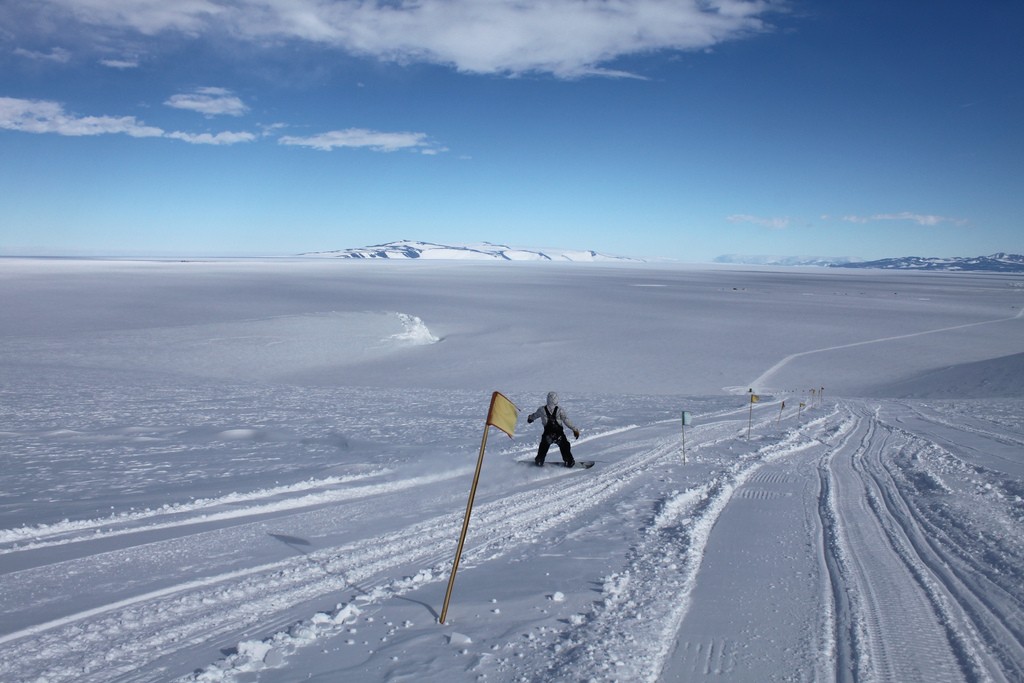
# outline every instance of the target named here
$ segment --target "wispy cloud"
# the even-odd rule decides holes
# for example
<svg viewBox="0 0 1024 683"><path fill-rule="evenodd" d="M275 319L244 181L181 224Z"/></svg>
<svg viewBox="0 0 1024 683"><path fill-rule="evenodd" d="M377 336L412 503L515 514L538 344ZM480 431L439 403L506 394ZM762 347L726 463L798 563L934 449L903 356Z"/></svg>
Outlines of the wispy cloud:
<svg viewBox="0 0 1024 683"><path fill-rule="evenodd" d="M784 229L790 225L791 219L787 217L771 217L767 218L744 214L732 214L725 219L731 223L750 223L762 227L777 230Z"/></svg>
<svg viewBox="0 0 1024 683"><path fill-rule="evenodd" d="M69 16L105 31L130 31L149 36L171 31L195 37L222 31L243 40L296 39L378 59L401 62L425 62L448 65L465 72L519 74L539 71L567 78L596 74L614 76L629 75L608 66L618 58L660 50L699 50L769 29L764 18L776 7L766 0L599 0L577 1L525 0L421 0L417 2L395 2L391 0L339 0L332 2L297 0L42 0L40 11Z"/></svg>
<svg viewBox="0 0 1024 683"><path fill-rule="evenodd" d="M243 102L228 89L216 87L202 87L190 93L172 95L164 104L174 108L196 111L208 117L219 115L241 116L250 109Z"/></svg>
<svg viewBox="0 0 1024 683"><path fill-rule="evenodd" d="M424 132L385 132L356 128L350 128L305 137L293 136L282 136L279 140L280 144L302 146L324 151L330 151L337 148L367 148L374 151L391 152L402 150L412 150L427 154L434 154L445 150L432 143Z"/></svg>
<svg viewBox="0 0 1024 683"><path fill-rule="evenodd" d="M162 138L178 140L194 144L217 145L231 145L273 136L286 125L281 123L265 126L260 134L243 131L237 132L201 133L170 131L143 123L133 116L80 116L68 113L59 102L0 97L0 129L41 134L56 134L66 136L91 136L109 134L122 134L138 138ZM280 144L298 146L327 151L339 148L363 148L378 152L409 150L432 156L448 149L432 141L425 132L387 132L356 128L350 128L309 136L282 136L277 139Z"/></svg>
<svg viewBox="0 0 1024 683"><path fill-rule="evenodd" d="M14 54L18 56L38 61L47 61L64 64L70 62L71 58L71 54L68 50L57 47L46 53L19 48L14 49Z"/></svg>
<svg viewBox="0 0 1024 683"><path fill-rule="evenodd" d="M102 59L98 61L101 65L116 69L130 69L137 68L140 62L136 59Z"/></svg>
<svg viewBox="0 0 1024 683"><path fill-rule="evenodd" d="M42 134L50 133L66 136L90 136L110 134L122 134L138 138L167 138L181 140L194 144L207 144L220 145L256 140L255 134L244 132L225 132L214 134L196 134L173 131L169 132L158 127L147 125L132 116L79 116L67 113L59 102L0 97L0 129Z"/></svg>
<svg viewBox="0 0 1024 683"><path fill-rule="evenodd" d="M232 145L234 144L253 141L257 139L257 135L249 132L234 132L226 131L213 134L209 133L199 133L199 134L176 131L165 133L163 137L180 140L194 144L219 145Z"/></svg>
<svg viewBox="0 0 1024 683"><path fill-rule="evenodd" d="M962 226L968 224L968 220L937 215L908 212L904 211L895 213L875 214L867 216L853 215L845 215L837 218L842 221L859 224L864 224L881 221L895 221L912 222L922 226L934 226L946 223ZM827 220L830 216L822 216Z"/></svg>
<svg viewBox="0 0 1024 683"><path fill-rule="evenodd" d="M173 30L192 35L199 35L217 16L241 10L243 5L256 6L256 0L247 0L222 4L214 0L177 0L170 2L163 0L41 0L39 10L56 15L62 13L89 24L114 28L129 28L145 35L154 35L163 31Z"/></svg>
<svg viewBox="0 0 1024 683"><path fill-rule="evenodd" d="M124 134L134 137L161 137L165 132L159 128L145 125L132 116L76 116L67 113L58 102L0 97L0 128L31 133L52 133L69 136L86 136L108 134Z"/></svg>

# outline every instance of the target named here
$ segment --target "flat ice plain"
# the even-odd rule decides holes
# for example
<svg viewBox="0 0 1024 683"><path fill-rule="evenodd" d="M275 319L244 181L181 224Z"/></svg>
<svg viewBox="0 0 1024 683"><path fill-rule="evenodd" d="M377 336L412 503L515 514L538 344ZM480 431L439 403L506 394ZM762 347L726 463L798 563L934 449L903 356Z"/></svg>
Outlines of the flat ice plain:
<svg viewBox="0 0 1024 683"><path fill-rule="evenodd" d="M311 259L144 261L0 259L0 681L185 681L1024 681L1024 277L1014 275L631 265L429 262L369 263ZM531 466L540 429L521 418L514 440L493 429L446 625L437 624L491 395L496 389L529 413L554 389L582 433L575 456L598 461L590 471ZM681 410L694 416L683 435Z"/></svg>

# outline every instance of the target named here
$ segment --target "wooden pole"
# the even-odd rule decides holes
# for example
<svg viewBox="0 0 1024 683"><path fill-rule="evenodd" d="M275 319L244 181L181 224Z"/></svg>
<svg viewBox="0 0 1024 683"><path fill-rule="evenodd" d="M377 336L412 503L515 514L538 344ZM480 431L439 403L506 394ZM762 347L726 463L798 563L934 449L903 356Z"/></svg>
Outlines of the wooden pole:
<svg viewBox="0 0 1024 683"><path fill-rule="evenodd" d="M485 424L478 460L468 500L462 528L456 551L452 569L445 596L442 610L439 620L439 624L445 624L450 599L465 540L468 530L472 508L478 483L480 477L487 440L489 425Z"/></svg>
<svg viewBox="0 0 1024 683"><path fill-rule="evenodd" d="M748 419L748 425L747 440L749 440L751 428L752 420L753 394L752 388L748 390L748 400L749 404Z"/></svg>

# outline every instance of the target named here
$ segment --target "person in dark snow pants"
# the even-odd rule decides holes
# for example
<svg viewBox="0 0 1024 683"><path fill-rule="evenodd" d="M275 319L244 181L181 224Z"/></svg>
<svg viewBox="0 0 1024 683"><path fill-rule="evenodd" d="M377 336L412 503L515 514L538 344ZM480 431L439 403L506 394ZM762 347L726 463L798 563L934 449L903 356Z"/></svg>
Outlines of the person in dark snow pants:
<svg viewBox="0 0 1024 683"><path fill-rule="evenodd" d="M564 409L558 405L558 395L554 392L548 392L546 403L527 417L527 422L531 423L536 419L541 418L544 429L534 463L539 466L543 465L548 451L551 444L558 444L565 467L573 467L575 463L570 446L562 425L572 430L575 439L579 438L580 431L569 419Z"/></svg>

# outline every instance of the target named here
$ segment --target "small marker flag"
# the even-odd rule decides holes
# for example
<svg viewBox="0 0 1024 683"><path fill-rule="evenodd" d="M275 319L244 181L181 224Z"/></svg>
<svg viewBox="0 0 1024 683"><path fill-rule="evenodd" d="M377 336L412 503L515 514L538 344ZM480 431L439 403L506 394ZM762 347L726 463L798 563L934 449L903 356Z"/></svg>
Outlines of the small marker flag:
<svg viewBox="0 0 1024 683"><path fill-rule="evenodd" d="M510 438L514 436L514 431L517 423L518 415L518 409L512 402L499 392L494 392L492 397L487 419L486 424L491 425L506 433Z"/></svg>
<svg viewBox="0 0 1024 683"><path fill-rule="evenodd" d="M759 402L759 395L754 394L750 394L751 399L751 403L755 403Z"/></svg>

